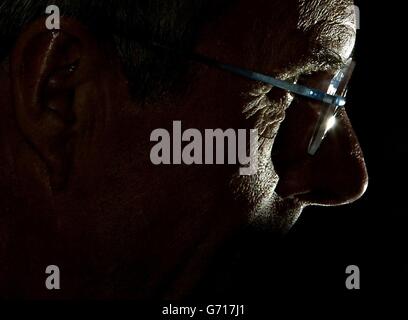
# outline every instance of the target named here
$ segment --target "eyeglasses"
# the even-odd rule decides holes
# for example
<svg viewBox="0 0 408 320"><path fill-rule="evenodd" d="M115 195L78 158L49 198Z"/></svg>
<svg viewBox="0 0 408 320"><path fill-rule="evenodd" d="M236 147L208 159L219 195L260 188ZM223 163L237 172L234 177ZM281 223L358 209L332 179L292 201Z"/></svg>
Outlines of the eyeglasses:
<svg viewBox="0 0 408 320"><path fill-rule="evenodd" d="M307 153L314 156L330 130L334 127L339 110L346 105L346 97L348 89L348 85L355 67L355 62L350 58L341 69L337 71L330 80L321 82L320 88L311 88L297 83L293 83L275 78L274 77L217 61L199 54L189 54L181 53L169 47L154 43L153 47L169 51L183 55L190 60L221 69L240 76L276 87L298 96L307 98L311 102L313 101L318 110L319 117L312 136L309 143Z"/></svg>
<svg viewBox="0 0 408 320"><path fill-rule="evenodd" d="M335 125L337 116L341 106L334 104L330 104L326 105L318 105L319 113L319 118L310 141L308 148L308 153L311 155L315 155L325 137L328 133ZM349 59L343 68L336 73L324 90L330 95L337 95L345 99L348 91L348 85L355 67L355 62L351 59Z"/></svg>

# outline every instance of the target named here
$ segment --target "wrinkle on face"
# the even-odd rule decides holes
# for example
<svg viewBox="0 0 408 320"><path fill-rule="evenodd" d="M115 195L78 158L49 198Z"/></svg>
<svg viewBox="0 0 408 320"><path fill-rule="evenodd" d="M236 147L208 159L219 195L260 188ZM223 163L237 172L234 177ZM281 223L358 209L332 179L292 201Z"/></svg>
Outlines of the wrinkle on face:
<svg viewBox="0 0 408 320"><path fill-rule="evenodd" d="M290 104L293 98L289 93L284 93L277 98L270 98L270 94L273 87L269 85L261 85L263 84L257 86L251 91L248 94L249 101L244 108L243 112L247 120L248 119L255 118L254 124L258 131L260 137L263 140L267 139L272 140L277 133L277 129L285 117L285 110Z"/></svg>
<svg viewBox="0 0 408 320"><path fill-rule="evenodd" d="M273 87L268 85L256 84L247 95L247 103L244 107L244 114L247 120L250 120L259 133L258 166L256 174L251 176L241 176L237 174L233 176L230 182L230 187L235 196L238 201L243 201L248 210L248 222L261 228L268 227L278 230L285 230L295 222L296 218L293 218L296 212L300 214L300 210L293 210L282 205L282 199L274 192L279 180L278 176L271 160L271 155L273 144L278 132L281 123L285 117L285 110L291 104L292 96L288 93L281 94L278 99L270 99L268 96Z"/></svg>

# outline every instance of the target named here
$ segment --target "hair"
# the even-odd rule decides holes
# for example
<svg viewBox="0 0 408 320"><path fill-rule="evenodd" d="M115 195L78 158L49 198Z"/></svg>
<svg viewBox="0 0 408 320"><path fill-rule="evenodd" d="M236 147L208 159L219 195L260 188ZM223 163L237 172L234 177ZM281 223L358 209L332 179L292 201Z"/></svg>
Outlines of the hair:
<svg viewBox="0 0 408 320"><path fill-rule="evenodd" d="M121 60L131 88L132 96L139 98L156 98L172 90L186 72L188 64L175 54L159 52L146 45L151 42L163 43L181 50L190 50L194 45L197 32L202 24L214 18L223 11L232 0L56 0L52 1L44 0L0 0L0 56L1 62L9 54L21 30L30 22L44 16L46 7L51 4L57 5L60 9L62 16L74 17L90 29L99 40L113 43L115 49Z"/></svg>

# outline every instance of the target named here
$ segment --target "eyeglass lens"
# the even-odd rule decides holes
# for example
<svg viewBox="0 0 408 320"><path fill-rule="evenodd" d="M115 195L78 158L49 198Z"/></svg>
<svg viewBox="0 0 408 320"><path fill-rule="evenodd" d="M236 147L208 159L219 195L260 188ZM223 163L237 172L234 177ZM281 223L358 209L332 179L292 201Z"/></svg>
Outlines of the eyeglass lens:
<svg viewBox="0 0 408 320"><path fill-rule="evenodd" d="M309 143L308 150L309 155L315 155L320 146L330 130L335 126L336 121L336 117L340 107L333 105L327 105L320 103L319 106L320 111L320 115L315 128L312 136ZM354 63L351 59L346 63L345 67L338 71L332 79L326 90L327 93L333 95L338 95L344 97L347 95L347 87L351 77L353 71L355 66L355 61Z"/></svg>

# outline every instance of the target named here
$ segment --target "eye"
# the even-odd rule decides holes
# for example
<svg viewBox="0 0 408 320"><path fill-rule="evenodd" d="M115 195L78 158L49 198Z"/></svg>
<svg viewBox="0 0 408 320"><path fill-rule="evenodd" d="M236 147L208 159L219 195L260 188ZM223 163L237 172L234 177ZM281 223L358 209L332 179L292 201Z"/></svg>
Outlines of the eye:
<svg viewBox="0 0 408 320"><path fill-rule="evenodd" d="M319 71L304 75L301 75L298 79L297 83L301 85L315 89L318 89L323 91L326 92L329 86L332 79L333 79L333 75L331 72L323 71Z"/></svg>

